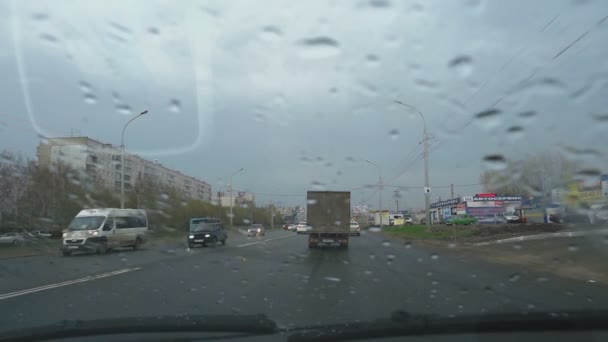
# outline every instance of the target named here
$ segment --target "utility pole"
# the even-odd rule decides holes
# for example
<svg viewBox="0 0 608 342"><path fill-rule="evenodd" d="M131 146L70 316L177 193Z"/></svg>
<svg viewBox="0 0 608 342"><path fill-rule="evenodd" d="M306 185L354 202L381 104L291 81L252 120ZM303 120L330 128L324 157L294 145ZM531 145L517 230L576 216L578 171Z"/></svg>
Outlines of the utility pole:
<svg viewBox="0 0 608 342"><path fill-rule="evenodd" d="M399 209L399 189L395 189L394 191L396 203L396 210L398 213Z"/></svg>
<svg viewBox="0 0 608 342"><path fill-rule="evenodd" d="M121 183L120 181L121 187L121 195L120 200L121 209L124 209L125 203L125 189L124 185L125 179L125 148L124 139L125 131L127 127L131 122L140 117L148 113L148 110L145 110L134 117L127 122L123 127L121 135Z"/></svg>
<svg viewBox="0 0 608 342"><path fill-rule="evenodd" d="M430 226L430 195L431 191L430 187L428 163L429 154L428 147L428 135L426 121L424 115L415 107L399 100L395 100L396 103L414 110L419 114L423 121L423 143L424 153L423 151L424 158L425 180L424 190L425 196L426 227L429 228Z"/></svg>
<svg viewBox="0 0 608 342"><path fill-rule="evenodd" d="M233 215L234 217L233 210L234 201L233 192L233 181L232 183L233 177L234 175L244 170L244 169L242 166L241 168L233 172L230 177L230 185L229 189L230 195L230 216L229 214L230 222L230 227L233 227Z"/></svg>
<svg viewBox="0 0 608 342"><path fill-rule="evenodd" d="M273 202L271 199L270 203L269 208L270 206L270 217L271 225L271 229L274 229L274 215L273 206Z"/></svg>
<svg viewBox="0 0 608 342"><path fill-rule="evenodd" d="M451 197L450 197L451 199L454 198L454 185L452 182L451 187Z"/></svg>

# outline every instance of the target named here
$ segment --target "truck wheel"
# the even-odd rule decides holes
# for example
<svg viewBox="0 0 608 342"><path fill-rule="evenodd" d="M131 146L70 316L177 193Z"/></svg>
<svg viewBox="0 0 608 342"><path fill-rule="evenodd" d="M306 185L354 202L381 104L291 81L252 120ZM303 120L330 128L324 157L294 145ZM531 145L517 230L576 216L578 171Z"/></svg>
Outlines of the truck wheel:
<svg viewBox="0 0 608 342"><path fill-rule="evenodd" d="M221 239L221 244L224 245L226 244L226 239L225 237L222 241Z"/></svg>

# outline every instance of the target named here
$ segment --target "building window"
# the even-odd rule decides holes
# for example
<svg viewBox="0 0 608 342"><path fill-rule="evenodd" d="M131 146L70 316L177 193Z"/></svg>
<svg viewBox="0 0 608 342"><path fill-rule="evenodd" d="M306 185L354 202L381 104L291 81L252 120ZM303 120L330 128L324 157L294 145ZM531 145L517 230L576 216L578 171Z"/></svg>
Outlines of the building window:
<svg viewBox="0 0 608 342"><path fill-rule="evenodd" d="M131 173L132 170L131 167L125 167L125 173Z"/></svg>
<svg viewBox="0 0 608 342"><path fill-rule="evenodd" d="M98 160L97 156L93 155L91 155L91 162L94 163L98 163Z"/></svg>

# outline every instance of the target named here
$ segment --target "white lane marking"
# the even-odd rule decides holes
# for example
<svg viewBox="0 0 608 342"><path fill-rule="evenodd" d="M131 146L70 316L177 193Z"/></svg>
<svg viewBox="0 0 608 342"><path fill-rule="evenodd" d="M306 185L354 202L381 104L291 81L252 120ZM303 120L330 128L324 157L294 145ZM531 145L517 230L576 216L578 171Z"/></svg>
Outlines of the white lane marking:
<svg viewBox="0 0 608 342"><path fill-rule="evenodd" d="M243 244L235 246L235 247L239 248L257 244L265 243L266 242L289 237L296 236L296 234L292 234L294 235L288 235L272 238L254 242Z"/></svg>
<svg viewBox="0 0 608 342"><path fill-rule="evenodd" d="M70 285L99 279L129 272L134 271L141 269L141 267L134 268L123 269L115 271L82 278L63 282L59 283L51 284L29 289L17 291L9 293L4 294L0 294L0 300L2 300L10 298L24 295L51 289Z"/></svg>

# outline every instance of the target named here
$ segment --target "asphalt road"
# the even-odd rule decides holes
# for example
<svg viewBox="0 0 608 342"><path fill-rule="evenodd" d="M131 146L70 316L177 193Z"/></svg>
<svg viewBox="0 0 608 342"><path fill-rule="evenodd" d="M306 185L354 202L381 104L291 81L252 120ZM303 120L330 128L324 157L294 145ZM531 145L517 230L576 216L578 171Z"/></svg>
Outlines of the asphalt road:
<svg viewBox="0 0 608 342"><path fill-rule="evenodd" d="M65 319L94 319L142 316L196 314L247 314L264 313L283 327L385 318L397 309L415 313L435 313L449 315L463 313L549 311L608 308L608 287L599 283L561 278L548 274L533 273L521 268L485 263L476 259L444 252L438 254L431 250L387 240L380 233L370 233L352 238L349 250L307 250L306 236L284 231L268 231L266 237L260 239L243 236L231 236L226 246L193 249L156 246L140 251L120 251L105 255L59 256L33 257L0 261L0 330L42 325Z"/></svg>

